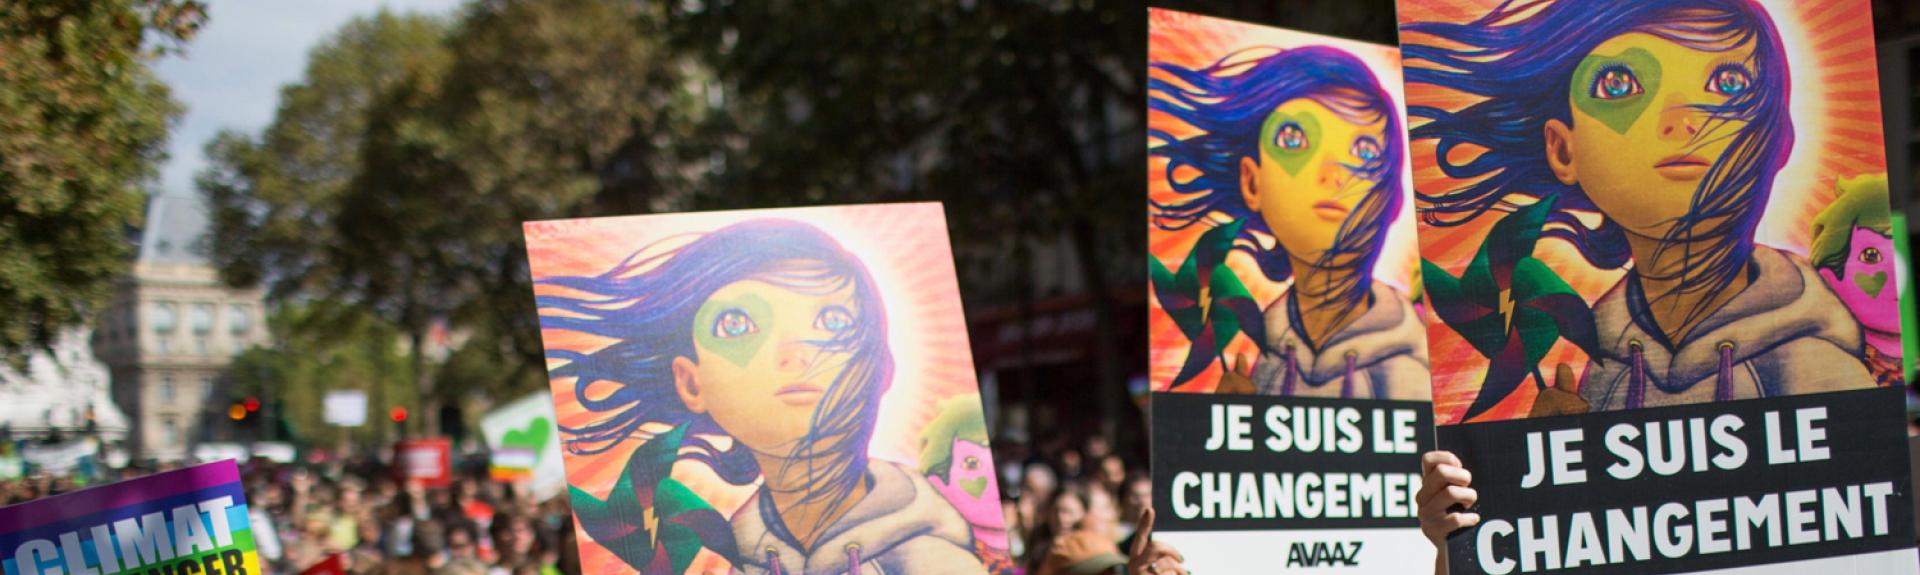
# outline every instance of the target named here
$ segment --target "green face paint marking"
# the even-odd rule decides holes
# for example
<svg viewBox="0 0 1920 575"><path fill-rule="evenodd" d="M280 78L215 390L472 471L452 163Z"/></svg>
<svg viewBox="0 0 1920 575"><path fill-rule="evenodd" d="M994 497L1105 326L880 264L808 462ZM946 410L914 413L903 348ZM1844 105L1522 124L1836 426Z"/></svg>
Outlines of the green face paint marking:
<svg viewBox="0 0 1920 575"><path fill-rule="evenodd" d="M696 314L693 327L696 343L703 349L726 359L737 366L746 367L766 341L774 320L772 305L756 294L747 293L730 300L711 299L701 305ZM752 333L736 337L723 337L717 334L715 328L716 319L729 310L737 310L744 313L758 328Z"/></svg>
<svg viewBox="0 0 1920 575"><path fill-rule="evenodd" d="M1275 162L1290 175L1297 176L1301 168L1314 156L1314 152L1323 144L1320 140L1324 134L1322 128L1315 115L1308 113L1293 115L1282 114L1276 111L1269 116L1262 125L1260 148L1266 158ZM1307 146L1299 149L1288 149L1281 147L1277 141L1279 129L1290 122L1298 125L1305 134Z"/></svg>
<svg viewBox="0 0 1920 575"><path fill-rule="evenodd" d="M1660 90L1661 68L1657 56L1645 49L1636 47L1627 50L1616 56L1588 55L1576 68L1569 89L1570 99L1577 108L1598 120L1617 133L1625 134L1649 107ZM1636 77L1642 89L1641 93L1610 100L1596 98L1593 94L1595 79L1602 71L1624 66Z"/></svg>
<svg viewBox="0 0 1920 575"><path fill-rule="evenodd" d="M977 498L981 496L985 489L987 481L987 477L980 477L969 480L961 480L959 486L967 493L971 496Z"/></svg>
<svg viewBox="0 0 1920 575"><path fill-rule="evenodd" d="M1857 273L1853 274L1852 280L1869 298L1877 298L1887 282L1887 273L1884 271L1880 271L1873 274Z"/></svg>

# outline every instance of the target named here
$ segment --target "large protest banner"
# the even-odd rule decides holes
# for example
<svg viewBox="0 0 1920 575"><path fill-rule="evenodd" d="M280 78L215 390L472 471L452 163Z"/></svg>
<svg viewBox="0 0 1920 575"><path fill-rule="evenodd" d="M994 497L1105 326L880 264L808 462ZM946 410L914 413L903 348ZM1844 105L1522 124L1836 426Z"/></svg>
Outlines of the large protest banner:
<svg viewBox="0 0 1920 575"><path fill-rule="evenodd" d="M1399 3L1424 282L1436 321L1430 323L1437 441L1470 469L1482 523L1449 536L1451 573L1916 573L1892 234L1868 1L1862 0L1691 0L1608 2L1549 0L1403 0Z"/></svg>
<svg viewBox="0 0 1920 575"><path fill-rule="evenodd" d="M261 573L240 476L234 461L228 460L143 477L0 508L0 565L6 575L161 573L196 575L256 575Z"/></svg>
<svg viewBox="0 0 1920 575"><path fill-rule="evenodd" d="M1355 573L1406 573L1409 566L1431 564L1435 552L1418 530L1413 498L1420 485L1418 453L1432 447L1426 343L1418 286L1397 49L1163 10L1149 14L1149 243L1153 477L1158 536L1178 547L1196 572L1236 573L1332 567Z"/></svg>
<svg viewBox="0 0 1920 575"><path fill-rule="evenodd" d="M820 573L1011 572L1007 537L942 208L936 203L698 213L529 222L525 230L584 571L594 573Z"/></svg>

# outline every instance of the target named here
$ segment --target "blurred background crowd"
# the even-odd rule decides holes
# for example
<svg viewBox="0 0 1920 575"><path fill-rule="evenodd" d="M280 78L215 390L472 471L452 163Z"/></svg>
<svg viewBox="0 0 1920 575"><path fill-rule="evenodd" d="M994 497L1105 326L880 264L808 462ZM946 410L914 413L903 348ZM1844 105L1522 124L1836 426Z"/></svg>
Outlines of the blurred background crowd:
<svg viewBox="0 0 1920 575"><path fill-rule="evenodd" d="M241 466L259 554L275 573L300 573L337 555L339 572L404 575L538 575L581 572L571 514L565 496L536 501L525 484L491 480L483 452L456 461L454 478L447 487L429 488L419 481L399 480L390 463L369 457L289 464L254 457ZM1041 566L1051 554L1073 563L1098 560L1130 548L1136 518L1151 505L1152 492L1143 453L1121 454L1105 437L1057 435L1035 443L994 441L1014 564L999 566L1004 573L1055 573ZM130 466L87 473L45 474L0 480L0 507L177 468L173 465ZM1080 539L1075 549L1056 549L1068 535Z"/></svg>

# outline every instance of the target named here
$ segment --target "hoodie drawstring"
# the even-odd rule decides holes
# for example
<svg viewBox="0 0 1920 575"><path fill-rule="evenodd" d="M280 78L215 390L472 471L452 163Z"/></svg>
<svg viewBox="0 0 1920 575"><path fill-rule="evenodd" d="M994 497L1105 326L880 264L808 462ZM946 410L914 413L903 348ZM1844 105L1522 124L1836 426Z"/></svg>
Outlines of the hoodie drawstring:
<svg viewBox="0 0 1920 575"><path fill-rule="evenodd" d="M786 575L778 556L777 550L773 547L769 546L766 550L767 561L770 566L770 575Z"/></svg>
<svg viewBox="0 0 1920 575"><path fill-rule="evenodd" d="M1296 366L1294 349L1288 346L1285 357L1285 373L1280 395L1284 397L1291 397L1294 393L1296 379L1295 374Z"/></svg>
<svg viewBox="0 0 1920 575"><path fill-rule="evenodd" d="M848 554L849 562L849 568L848 575L859 575L862 571L862 561L861 548L856 544L852 544L847 546L846 550Z"/></svg>
<svg viewBox="0 0 1920 575"><path fill-rule="evenodd" d="M1727 401L1732 398L1733 388L1732 365L1732 356L1735 346L1730 342L1723 342L1719 344L1720 358L1718 375L1714 397L1715 401Z"/></svg>
<svg viewBox="0 0 1920 575"><path fill-rule="evenodd" d="M1637 340L1629 341L1630 349L1631 374L1626 401L1626 409L1640 409L1644 403L1646 376L1643 360L1642 344Z"/></svg>
<svg viewBox="0 0 1920 575"><path fill-rule="evenodd" d="M1353 390L1357 353L1350 351L1345 354L1346 368L1341 395L1341 399L1351 399L1353 396Z"/></svg>

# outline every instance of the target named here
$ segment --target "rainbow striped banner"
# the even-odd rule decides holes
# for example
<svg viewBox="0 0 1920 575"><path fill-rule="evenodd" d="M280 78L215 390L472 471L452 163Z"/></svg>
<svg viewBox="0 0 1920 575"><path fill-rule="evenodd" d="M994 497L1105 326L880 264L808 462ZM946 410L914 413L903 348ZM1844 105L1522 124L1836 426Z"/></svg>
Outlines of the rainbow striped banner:
<svg viewBox="0 0 1920 575"><path fill-rule="evenodd" d="M0 508L0 563L5 575L110 575L124 573L182 575L262 575L238 470L233 461L227 460L111 484L12 506Z"/></svg>

